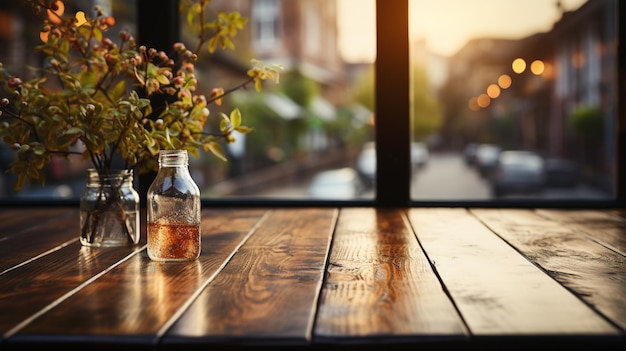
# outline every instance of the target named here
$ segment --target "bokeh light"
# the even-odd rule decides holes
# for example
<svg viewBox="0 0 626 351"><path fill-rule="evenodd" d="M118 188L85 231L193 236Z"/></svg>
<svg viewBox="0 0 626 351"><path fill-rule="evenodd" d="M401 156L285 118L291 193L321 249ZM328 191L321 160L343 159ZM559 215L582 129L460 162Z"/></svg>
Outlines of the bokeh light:
<svg viewBox="0 0 626 351"><path fill-rule="evenodd" d="M511 86L512 82L512 80L510 76L506 74L502 74L498 79L498 85L503 89L507 89Z"/></svg>
<svg viewBox="0 0 626 351"><path fill-rule="evenodd" d="M555 71L553 65L548 62L545 62L544 64L544 68L543 77L547 79L553 79L555 75Z"/></svg>
<svg viewBox="0 0 626 351"><path fill-rule="evenodd" d="M545 66L542 60L536 60L531 63L530 70L533 74L538 75L544 74L543 73L545 69Z"/></svg>
<svg viewBox="0 0 626 351"><path fill-rule="evenodd" d="M521 58L518 58L514 60L512 64L512 68L515 73L520 74L524 72L526 68L526 64L525 60Z"/></svg>
<svg viewBox="0 0 626 351"><path fill-rule="evenodd" d="M478 96L477 101L478 106L482 108L485 108L489 106L491 102L491 98L486 94L482 94Z"/></svg>
<svg viewBox="0 0 626 351"><path fill-rule="evenodd" d="M500 87L496 84L490 84L487 89L487 95L492 99L494 99L500 96L501 92L501 91Z"/></svg>
<svg viewBox="0 0 626 351"><path fill-rule="evenodd" d="M477 111L481 108L480 107L477 102L477 98L476 97L472 97L468 102L468 108L472 111Z"/></svg>

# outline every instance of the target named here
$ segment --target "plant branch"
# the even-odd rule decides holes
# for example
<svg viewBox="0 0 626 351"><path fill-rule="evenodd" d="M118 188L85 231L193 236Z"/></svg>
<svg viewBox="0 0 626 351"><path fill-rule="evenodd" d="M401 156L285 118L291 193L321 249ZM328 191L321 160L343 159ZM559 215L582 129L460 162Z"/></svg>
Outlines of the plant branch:
<svg viewBox="0 0 626 351"><path fill-rule="evenodd" d="M81 152L73 151L51 150L46 148L46 152L51 154L68 155L82 155L82 153Z"/></svg>
<svg viewBox="0 0 626 351"><path fill-rule="evenodd" d="M207 99L207 104L214 102L238 90L242 88L244 88L249 84L253 82L255 78L251 77L246 80L238 85L229 89L218 95L210 97L211 98Z"/></svg>
<svg viewBox="0 0 626 351"><path fill-rule="evenodd" d="M206 0L202 0L200 3L200 11L198 15L199 16L200 26L199 40L195 53L198 56L202 47L206 42L204 24L205 24L204 13L204 5L206 4Z"/></svg>

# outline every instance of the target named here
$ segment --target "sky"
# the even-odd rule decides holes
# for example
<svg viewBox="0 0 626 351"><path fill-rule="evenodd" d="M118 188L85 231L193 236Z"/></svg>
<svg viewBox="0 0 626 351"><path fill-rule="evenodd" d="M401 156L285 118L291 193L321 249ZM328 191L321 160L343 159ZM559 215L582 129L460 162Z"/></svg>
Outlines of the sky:
<svg viewBox="0 0 626 351"><path fill-rule="evenodd" d="M415 0L409 0L410 14L410 30L413 39L421 38L426 40L428 48L435 53L446 56L453 54L471 38L487 36L491 37L517 39L538 32L548 31L560 16L556 6L557 0ZM339 23L339 39L340 51L347 62L373 62L375 55L375 0L337 0ZM560 0L565 10L575 10L588 0Z"/></svg>

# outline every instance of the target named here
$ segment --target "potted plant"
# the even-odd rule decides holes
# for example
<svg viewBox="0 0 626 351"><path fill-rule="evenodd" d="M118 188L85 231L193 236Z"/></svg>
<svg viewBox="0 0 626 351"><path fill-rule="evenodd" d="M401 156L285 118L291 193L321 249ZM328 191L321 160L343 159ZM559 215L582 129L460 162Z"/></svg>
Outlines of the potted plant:
<svg viewBox="0 0 626 351"><path fill-rule="evenodd" d="M242 124L242 116L236 107L229 115L219 114L219 131L208 131L209 106L213 103L219 104L224 95L251 83L259 92L263 80L269 79L278 83L280 66L266 66L258 60L248 72L248 79L229 90L215 88L208 94L197 91L198 78L194 70L200 51L207 47L210 54L219 48L232 48L232 39L247 21L237 13L220 13L213 22L204 19L207 0L195 1L188 11L188 20L199 23L199 44L194 52L180 42L174 43L170 53L139 45L130 33L121 30L117 38L108 36L115 24L115 19L96 7L93 19L81 11L67 16L62 0L25 0L42 21L41 44L35 50L45 56L44 64L36 69L34 78L27 80L13 75L0 62L0 79L9 95L0 100L0 139L12 147L16 156L8 171L16 175L14 190L19 191L25 183L45 183L44 167L55 157L78 154L91 161L90 180L96 183L90 210L81 206L81 238L86 245L108 245L104 237L111 231L94 232L103 226L117 226L129 244L137 243L138 237L137 202L130 205L123 203L137 197L127 187L135 169L140 173L156 170L158 166L156 158L161 149L182 149L196 156L202 151L211 153L221 159L226 159L220 144L236 142L232 132L248 133L252 130ZM113 161L117 158L123 160L123 166L118 169ZM102 217L104 212L114 219Z"/></svg>

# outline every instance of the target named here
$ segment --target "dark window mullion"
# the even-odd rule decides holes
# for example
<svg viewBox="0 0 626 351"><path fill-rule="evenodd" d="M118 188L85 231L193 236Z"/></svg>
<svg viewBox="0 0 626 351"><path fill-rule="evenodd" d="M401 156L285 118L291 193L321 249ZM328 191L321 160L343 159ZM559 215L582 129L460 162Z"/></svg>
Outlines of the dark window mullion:
<svg viewBox="0 0 626 351"><path fill-rule="evenodd" d="M144 45L149 48L153 48L170 53L174 43L180 41L180 23L179 0L154 0L148 1L142 0L137 2L137 41L139 45ZM145 198L149 187L154 179L156 172L152 172L139 175L139 191L142 208L146 203Z"/></svg>
<svg viewBox="0 0 626 351"><path fill-rule="evenodd" d="M376 103L375 128L377 152L377 179L376 190L377 204L381 206L394 207L408 205L410 200L410 181L411 177L410 162L409 74L408 4L408 0L376 0L377 51L376 64L376 78L375 89Z"/></svg>
<svg viewBox="0 0 626 351"><path fill-rule="evenodd" d="M622 19L626 19L626 7L623 2L616 3L618 14L617 20L618 32L618 87L617 95L618 103L617 107L616 136L617 139L616 144L617 156L615 162L617 162L617 179L615 180L617 184L617 198L619 206L624 207L626 202L626 109L622 98L626 97L626 46L625 42L626 34L626 24L622 23Z"/></svg>

